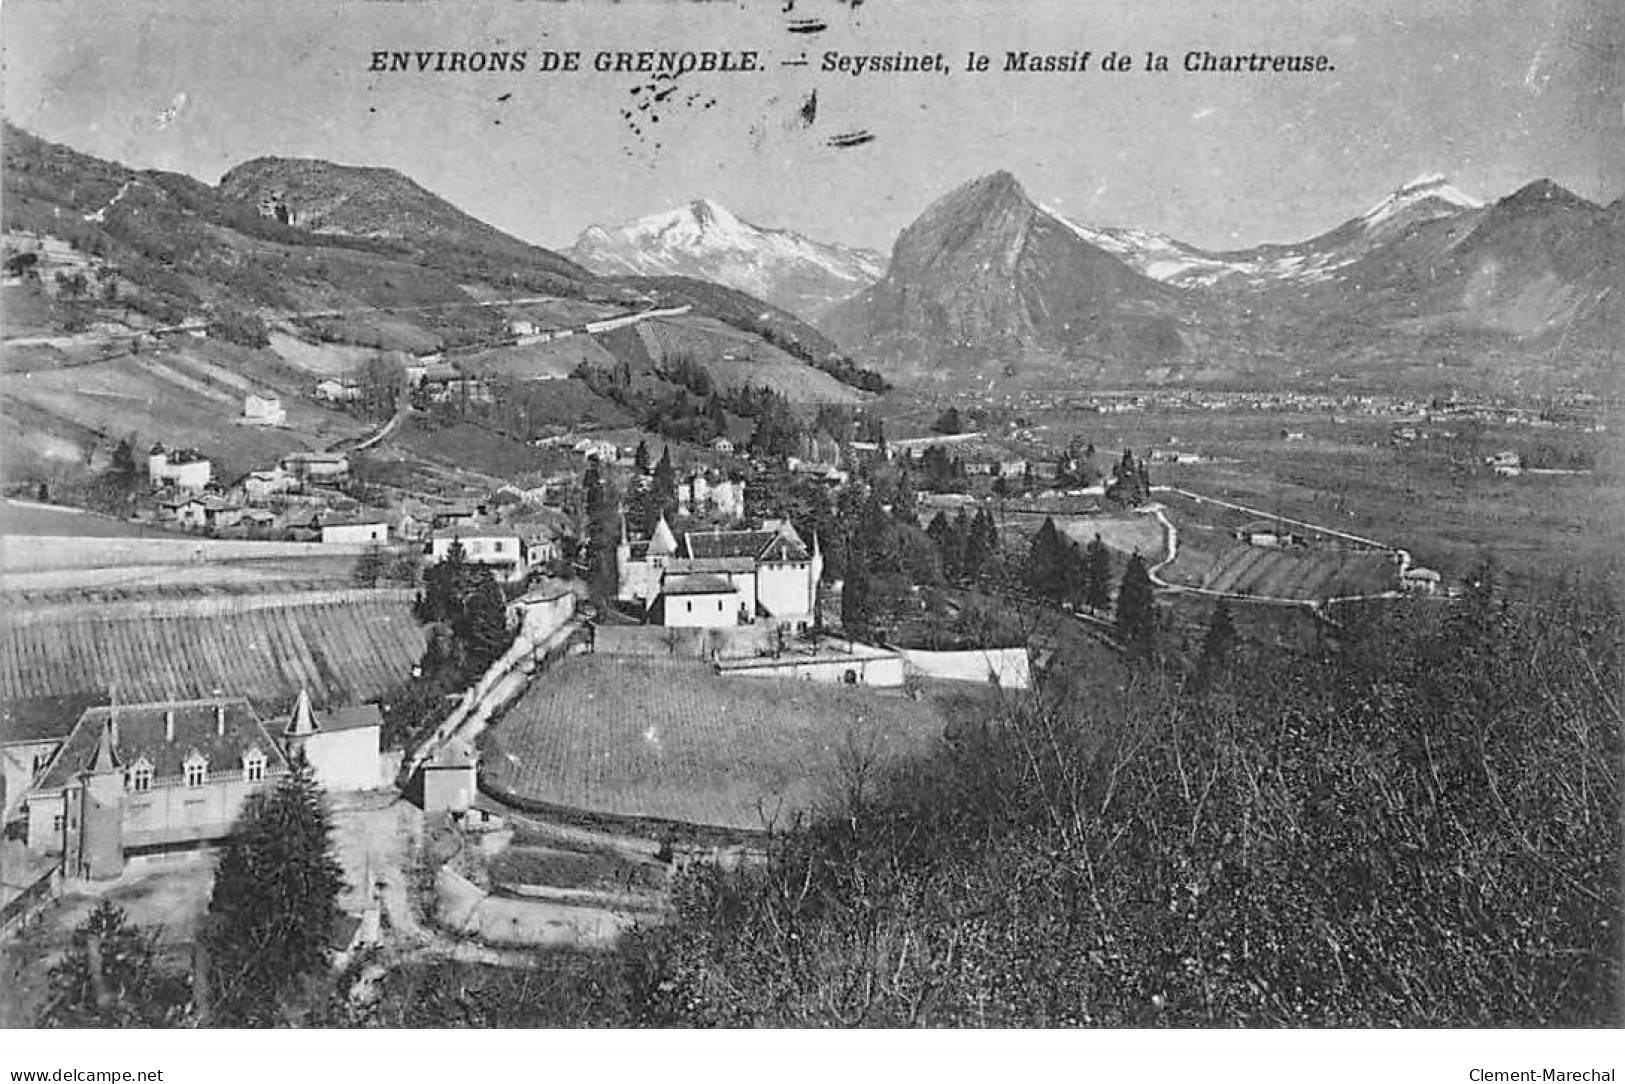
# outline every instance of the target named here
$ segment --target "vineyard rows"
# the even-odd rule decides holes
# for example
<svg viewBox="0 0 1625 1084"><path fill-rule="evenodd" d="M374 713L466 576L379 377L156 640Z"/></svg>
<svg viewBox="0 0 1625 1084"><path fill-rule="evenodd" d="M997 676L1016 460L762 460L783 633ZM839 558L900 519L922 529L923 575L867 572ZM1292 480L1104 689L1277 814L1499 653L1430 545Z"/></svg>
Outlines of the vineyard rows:
<svg viewBox="0 0 1625 1084"><path fill-rule="evenodd" d="M1303 553L1239 545L1221 556L1205 577L1204 588L1216 591L1266 597L1310 600L1387 591L1398 586L1394 563L1386 554L1368 551L1333 550Z"/></svg>
<svg viewBox="0 0 1625 1084"><path fill-rule="evenodd" d="M652 817L750 830L764 828L764 815L784 821L838 794L843 765L856 758L884 761L926 748L943 733L944 719L932 704L866 690L799 682L720 677L693 661L595 655L566 658L537 682L488 734L483 766L488 779L499 788L536 800L614 815Z"/></svg>
<svg viewBox="0 0 1625 1084"><path fill-rule="evenodd" d="M17 622L0 625L0 699L106 692L113 687L124 702L238 694L263 704L286 702L304 686L320 704L351 704L374 700L407 678L425 648L425 635L405 602L391 600L294 605L257 609L238 614L123 617L90 608L60 620Z"/></svg>

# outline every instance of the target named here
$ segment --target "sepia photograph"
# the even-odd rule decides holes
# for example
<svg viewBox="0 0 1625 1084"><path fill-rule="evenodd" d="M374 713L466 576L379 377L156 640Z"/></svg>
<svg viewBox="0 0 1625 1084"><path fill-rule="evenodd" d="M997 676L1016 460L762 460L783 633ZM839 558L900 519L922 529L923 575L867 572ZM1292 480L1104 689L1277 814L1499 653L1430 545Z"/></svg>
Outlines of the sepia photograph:
<svg viewBox="0 0 1625 1084"><path fill-rule="evenodd" d="M897 1029L1538 1031L1522 1049L1461 1037L1437 1080L1614 1081L1621 1058L1564 1031L1621 1027L1625 517L1625 9L1613 0L990 0L113 2L15 0L4 7L0 447L0 1023L10 1080L201 1080L210 1029ZM154 1068L88 1040L78 1068L51 1029L168 1033ZM1303 1080L1304 1048L1248 1078Z"/></svg>

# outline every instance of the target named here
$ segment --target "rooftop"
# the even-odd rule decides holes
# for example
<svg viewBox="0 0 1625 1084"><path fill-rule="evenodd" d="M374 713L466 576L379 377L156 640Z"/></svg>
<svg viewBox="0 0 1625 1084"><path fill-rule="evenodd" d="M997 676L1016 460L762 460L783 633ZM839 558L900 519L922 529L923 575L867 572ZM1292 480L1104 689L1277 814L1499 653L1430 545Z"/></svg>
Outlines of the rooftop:
<svg viewBox="0 0 1625 1084"><path fill-rule="evenodd" d="M662 594L670 596L695 595L730 594L736 593L736 589L731 582L721 576L704 573L687 574L666 576L661 588Z"/></svg>
<svg viewBox="0 0 1625 1084"><path fill-rule="evenodd" d="M95 755L110 718L114 721L113 751L119 764L129 768L144 759L152 765L155 780L182 776L184 762L193 750L205 756L214 770L238 767L246 753L256 747L266 758L268 774L285 768L287 762L248 701L240 698L216 698L88 708L84 711L35 788L50 791L67 786ZM166 718L173 721L173 738L166 737ZM223 727L216 713L223 713Z"/></svg>

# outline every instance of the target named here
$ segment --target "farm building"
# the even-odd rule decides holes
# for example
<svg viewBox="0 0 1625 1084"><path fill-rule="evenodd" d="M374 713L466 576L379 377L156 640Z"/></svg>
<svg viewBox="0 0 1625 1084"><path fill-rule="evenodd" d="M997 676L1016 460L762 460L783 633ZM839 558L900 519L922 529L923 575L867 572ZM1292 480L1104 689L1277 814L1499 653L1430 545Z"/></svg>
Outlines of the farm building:
<svg viewBox="0 0 1625 1084"><path fill-rule="evenodd" d="M317 383L315 390L316 397L324 401L340 403L358 401L361 397L361 390L358 384L350 381L342 381L332 378L327 378Z"/></svg>
<svg viewBox="0 0 1625 1084"><path fill-rule="evenodd" d="M718 436L710 443L711 450L720 454L732 454L736 451L734 442L726 436Z"/></svg>
<svg viewBox="0 0 1625 1084"><path fill-rule="evenodd" d="M612 463L616 461L619 455L619 449L614 442L595 438L583 438L575 443L572 447L572 451L590 459L596 459L604 463Z"/></svg>
<svg viewBox="0 0 1625 1084"><path fill-rule="evenodd" d="M460 543L467 563L489 567L500 581L517 582L525 579L530 570L529 556L523 541L515 531L500 529L466 529L454 527L432 530L425 552L428 564L437 564L446 559L454 543Z"/></svg>
<svg viewBox="0 0 1625 1084"><path fill-rule="evenodd" d="M279 468L250 471L231 486L232 494L249 504L263 504L276 495L287 493L298 488L298 480L294 475Z"/></svg>
<svg viewBox="0 0 1625 1084"><path fill-rule="evenodd" d="M169 450L160 443L152 446L148 456L148 470L150 483L157 487L172 485L180 489L199 492L207 488L212 480L212 463L194 449Z"/></svg>
<svg viewBox="0 0 1625 1084"><path fill-rule="evenodd" d="M1250 523L1238 530L1235 537L1251 546L1263 548L1280 548L1305 545L1306 541L1302 536L1289 531L1279 523L1267 520Z"/></svg>
<svg viewBox="0 0 1625 1084"><path fill-rule="evenodd" d="M763 618L801 630L813 621L823 560L816 538L810 550L787 521L767 521L757 530L686 532L679 542L662 515L650 539L632 542L624 529L617 553L621 601L640 602L651 617L686 619L700 611L687 605L697 600L684 596L682 608L658 605L669 581L687 592L695 583L683 577L705 575L703 583L714 588L713 578L726 581L735 592L734 605L721 610L730 625ZM712 608L706 611L706 627L715 627L715 604L723 600L720 588L704 593Z"/></svg>
<svg viewBox="0 0 1625 1084"><path fill-rule="evenodd" d="M122 873L126 854L213 840L229 835L245 800L288 770L286 758L248 702L237 697L87 708L26 796L29 850L62 857L64 872L70 877L107 878Z"/></svg>
<svg viewBox="0 0 1625 1084"><path fill-rule="evenodd" d="M1400 574L1401 585L1405 590L1416 593L1432 595L1438 592L1442 579L1441 574L1434 570L1419 566L1412 566Z"/></svg>
<svg viewBox="0 0 1625 1084"><path fill-rule="evenodd" d="M286 412L279 398L274 396L266 396L250 393L245 397L243 417L244 424L280 427L286 425Z"/></svg>
<svg viewBox="0 0 1625 1084"><path fill-rule="evenodd" d="M325 521L321 524L321 542L325 544L386 544L390 537L390 527L385 517L381 515L338 518Z"/></svg>
<svg viewBox="0 0 1625 1084"><path fill-rule="evenodd" d="M336 483L349 475L349 460L344 454L331 452L296 452L283 457L279 465L281 470L291 475L301 483L326 484Z"/></svg>

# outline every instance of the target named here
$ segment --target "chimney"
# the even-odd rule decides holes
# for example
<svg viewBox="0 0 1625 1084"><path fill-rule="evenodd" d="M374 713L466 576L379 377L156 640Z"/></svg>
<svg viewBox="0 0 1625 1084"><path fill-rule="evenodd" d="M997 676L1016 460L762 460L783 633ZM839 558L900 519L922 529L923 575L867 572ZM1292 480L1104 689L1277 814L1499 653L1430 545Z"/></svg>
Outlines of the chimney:
<svg viewBox="0 0 1625 1084"><path fill-rule="evenodd" d="M165 722L165 738L166 742L173 742L175 737L175 724L174 711L171 709L167 709L164 716Z"/></svg>
<svg viewBox="0 0 1625 1084"><path fill-rule="evenodd" d="M224 736L225 730L226 711L225 705L218 702L215 706L215 712L216 732L217 736Z"/></svg>

